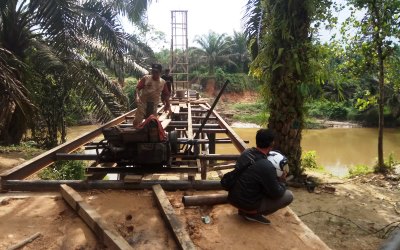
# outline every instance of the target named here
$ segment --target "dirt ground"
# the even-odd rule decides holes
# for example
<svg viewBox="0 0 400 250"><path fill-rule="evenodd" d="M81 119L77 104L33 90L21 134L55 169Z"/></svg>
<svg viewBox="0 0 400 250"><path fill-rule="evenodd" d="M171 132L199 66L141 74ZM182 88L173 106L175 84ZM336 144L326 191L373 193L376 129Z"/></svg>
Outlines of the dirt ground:
<svg viewBox="0 0 400 250"><path fill-rule="evenodd" d="M398 182L389 182L378 176L370 176L339 184L333 185L336 189L335 193L329 193L318 187L313 194L302 188L291 188L296 198L290 207L313 232L332 249L377 249L383 241L380 237L385 231L378 234L369 234L358 228L346 219L349 219L367 231L375 231L392 222L399 221L398 207L399 203L399 193ZM269 226L247 222L237 215L237 210L228 205L219 205L212 207L195 207L185 208L181 202L182 194L191 195L196 193L190 191L182 192L166 192L177 214L186 227L194 243L201 249L324 249L325 245L312 245L301 247L313 237L311 231L299 234L294 230L300 223L286 210L282 210L269 217L273 224ZM41 236L22 249L103 249L90 230L68 206L57 193L32 197L8 197L10 194L0 194L0 249L4 249L40 231ZM162 219L151 191L104 191L94 190L81 193L85 200L136 249L177 249L176 243ZM202 216L209 216L211 223L205 224L202 220ZM313 213L303 216L302 215L319 210L331 213ZM344 182L330 178L329 182ZM366 183L373 178L373 182ZM291 236L289 242L287 234Z"/></svg>
<svg viewBox="0 0 400 250"><path fill-rule="evenodd" d="M333 249L378 249L384 240L382 238L387 231L395 228L388 227L378 233L373 233L391 223L396 222L392 226L400 227L400 185L398 181L389 180L381 175L372 175L356 178L352 180L342 180L318 173L311 174L318 177L325 182L335 182L344 184L328 185L335 187L336 191L332 194L321 188L317 188L314 193L309 193L302 188L300 189L291 188L295 197L294 201L290 206L303 222L321 238L327 245ZM362 230L352 223L353 222L362 228ZM314 212L319 210L325 212Z"/></svg>
<svg viewBox="0 0 400 250"><path fill-rule="evenodd" d="M34 250L45 249L103 249L98 243L95 237L88 227L81 220L74 211L67 206L59 195L54 194L52 195L44 195L33 197L14 197L0 196L0 249L7 249L38 232L42 235L21 249L30 249Z"/></svg>
<svg viewBox="0 0 400 250"><path fill-rule="evenodd" d="M390 180L379 175L371 175L351 180L342 180L318 173L309 173L327 183L334 183L335 192L331 193L322 188L316 188L315 192L310 193L304 188L292 188L295 198L290 207L313 232L332 249L372 249L378 249L383 241L382 237L391 227L384 228L387 224L394 222L393 226L400 226L400 187L399 180ZM0 249L5 249L39 231L42 235L22 249L102 249L91 231L57 194L34 197L23 197L11 198L0 193ZM228 205L209 207L184 208L180 200L184 192L168 193L168 196L176 212L185 224L193 241L202 249L300 249L296 243L303 238L298 236L294 242L288 242L286 235L291 231L280 226L284 220L294 225L298 222L284 210L269 218L274 226L267 226L246 222L236 214L236 210ZM87 202L111 225L136 249L177 249L176 243L163 221L150 191L139 192L129 191L90 191L82 194ZM27 158L22 153L15 152L7 154L0 154L0 172L19 164ZM276 245L264 239L272 235L279 238ZM257 97L250 92L239 98L253 100ZM203 223L201 216L208 216L212 219L210 224ZM220 105L229 105L229 101L236 97L224 95L227 100ZM384 229L377 233L372 233L382 228ZM313 249L311 245L306 249ZM317 245L315 249L320 249Z"/></svg>

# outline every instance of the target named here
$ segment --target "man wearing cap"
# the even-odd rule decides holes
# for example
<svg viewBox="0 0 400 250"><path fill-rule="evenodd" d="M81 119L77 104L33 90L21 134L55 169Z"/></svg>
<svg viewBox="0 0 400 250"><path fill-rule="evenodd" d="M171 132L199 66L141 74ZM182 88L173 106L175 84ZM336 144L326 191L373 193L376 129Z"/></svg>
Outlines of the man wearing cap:
<svg viewBox="0 0 400 250"><path fill-rule="evenodd" d="M157 106L160 101L160 95L165 102L164 111L166 112L170 110L170 105L169 101L170 93L167 86L166 81L160 78L162 70L162 66L159 64L152 64L151 75L146 75L141 79L137 85L136 90L136 98L137 108L132 126L136 127L141 124L142 120L146 118L152 114L157 116Z"/></svg>

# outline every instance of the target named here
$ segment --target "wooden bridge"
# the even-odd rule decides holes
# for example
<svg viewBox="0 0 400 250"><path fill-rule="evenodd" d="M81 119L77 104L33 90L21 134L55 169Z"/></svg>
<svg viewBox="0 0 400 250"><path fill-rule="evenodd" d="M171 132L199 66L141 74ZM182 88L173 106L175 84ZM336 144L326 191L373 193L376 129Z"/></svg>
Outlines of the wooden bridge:
<svg viewBox="0 0 400 250"><path fill-rule="evenodd" d="M202 247L201 243L194 244L188 233L184 224L178 219L164 190L170 191L181 190L221 190L219 180L206 180L211 171L220 171L234 167L234 162L247 145L212 107L204 100L190 95L184 99L171 99L171 113L162 113L163 106L159 108L159 120L166 132L176 131L178 135L178 150L171 155L171 166L144 169L131 167L121 167L114 163L98 163L98 154L86 153L98 149L103 129L118 125L122 127L131 127L134 111L122 115L92 131L52 149L1 174L1 190L9 195L22 191L28 196L34 191L39 192L52 191L60 192L65 201L73 208L92 230L101 242L111 249L132 249L125 239L110 225L105 222L95 209L89 206L77 191L98 189L137 190L153 190L155 199L166 222L172 230L178 247L182 249L194 249ZM272 242L283 237L287 243L282 242L278 244L284 249L329 249L312 231L300 221L290 208L285 208L280 212L271 216L272 223L279 220L279 224L272 224L265 235L265 243ZM91 162L86 170L86 180L31 180L30 176L47 166L59 160L83 160ZM182 176L182 172L186 178L175 180L160 180L156 178L137 178L133 181L129 177L133 175L141 177L145 175L164 174ZM233 144L239 152L233 155L223 154L216 154L216 147L221 144ZM235 216L235 209L229 205L224 205L224 210L218 211L225 216ZM120 178L116 180L104 180L104 176L111 173L118 174ZM224 222L230 224L229 220Z"/></svg>

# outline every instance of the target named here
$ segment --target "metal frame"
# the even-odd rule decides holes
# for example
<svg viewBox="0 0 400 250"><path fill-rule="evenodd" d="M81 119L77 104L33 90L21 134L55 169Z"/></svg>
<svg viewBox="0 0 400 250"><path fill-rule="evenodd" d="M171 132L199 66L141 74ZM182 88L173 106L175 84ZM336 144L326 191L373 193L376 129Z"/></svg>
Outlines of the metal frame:
<svg viewBox="0 0 400 250"><path fill-rule="evenodd" d="M109 163L105 163L99 164L95 162L87 169L87 179L85 182L89 186L91 181L104 182L106 187L109 181L105 180L101 180L106 173L135 174L142 175L160 173L186 173L190 176L196 175L196 169L204 181L207 177L207 172L233 167L233 165L226 165L226 162L216 163L218 161L229 161L237 159L240 154L232 155L225 155L215 154L215 148L217 144L233 143L238 148L239 153L246 147L246 143L239 137L219 115L216 111L212 112L214 119L205 124L205 128L199 131L199 125L201 121L205 119L206 113L210 110L210 106L206 102L193 98L188 97L188 100L182 101L174 101L171 109L174 111L168 115L165 113L160 113L159 119L167 132L173 131L177 131L179 135L179 140L182 144L191 142L192 143L189 151L182 149L176 154L172 155L174 164L170 168L152 169L115 168L115 164ZM24 181L11 182L15 180L22 180L56 161L63 160L77 160L96 161L98 157L94 154L88 154L76 153L75 150L85 147L92 150L97 144L93 141L102 134L102 129L120 124L124 126L131 126L130 121L133 117L135 111L131 111L105 124L94 130L79 137L72 141L65 143L54 148L1 174L1 189L4 191L18 189L17 185L24 185ZM215 133L224 133L228 136L222 139L216 139ZM199 132L198 139L193 137ZM53 186L54 182L47 182ZM40 181L41 184L47 181ZM158 110L161 112L162 108Z"/></svg>
<svg viewBox="0 0 400 250"><path fill-rule="evenodd" d="M171 72L174 77L174 83L176 91L181 85L181 89L189 89L189 67L188 44L188 31L187 18L188 10L172 10L171 13L171 64L170 66Z"/></svg>

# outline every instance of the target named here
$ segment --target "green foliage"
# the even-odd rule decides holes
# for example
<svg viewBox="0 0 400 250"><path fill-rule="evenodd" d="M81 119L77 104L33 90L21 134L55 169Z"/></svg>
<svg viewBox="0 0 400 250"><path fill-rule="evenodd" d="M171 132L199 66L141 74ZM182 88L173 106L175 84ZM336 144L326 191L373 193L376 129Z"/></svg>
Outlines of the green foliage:
<svg viewBox="0 0 400 250"><path fill-rule="evenodd" d="M360 164L353 166L350 168L349 169L348 178L357 177L355 176L365 175L373 172L373 169L372 169L366 165Z"/></svg>
<svg viewBox="0 0 400 250"><path fill-rule="evenodd" d="M209 76L214 76L217 67L220 67L224 65L232 65L237 66L233 60L232 45L232 40L225 34L218 34L214 32L210 31L209 33L201 36L197 36L194 41L201 47L199 48L193 48L191 52L191 60L192 64L196 65L203 64L207 65L207 68Z"/></svg>
<svg viewBox="0 0 400 250"><path fill-rule="evenodd" d="M304 151L302 155L301 164L304 169L318 169L318 166L316 161L317 155L316 156L316 151Z"/></svg>
<svg viewBox="0 0 400 250"><path fill-rule="evenodd" d="M393 170L395 166L400 162L396 160L393 152L392 151L386 159L385 159L384 163L387 168L391 170Z"/></svg>
<svg viewBox="0 0 400 250"><path fill-rule="evenodd" d="M59 161L44 169L38 173L39 178L43 179L44 180L80 180L84 179L84 171L86 164L82 161Z"/></svg>
<svg viewBox="0 0 400 250"><path fill-rule="evenodd" d="M348 108L345 103L341 102L336 102L326 101L320 100L322 101L316 101L311 103L306 106L308 109L308 114L309 116L318 118L336 120L346 120L349 111Z"/></svg>
<svg viewBox="0 0 400 250"><path fill-rule="evenodd" d="M379 165L379 163L376 164L374 168L374 171L378 173L387 173L393 171L395 166L399 163L395 158L393 152L391 152L388 156L388 157L384 159L384 163L383 165Z"/></svg>
<svg viewBox="0 0 400 250"><path fill-rule="evenodd" d="M43 149L38 148L35 142L29 141L25 142L21 142L20 144L16 145L0 146L0 153L8 153L19 152L23 153L26 157L27 158L31 158L43 152Z"/></svg>
<svg viewBox="0 0 400 250"><path fill-rule="evenodd" d="M217 84L216 88L217 87L219 90L228 79L230 82L224 91L229 92L234 92L239 93L248 90L257 90L258 86L258 81L251 77L246 74L241 73L237 73L231 74L232 73L227 73L220 68L216 68L215 76Z"/></svg>
<svg viewBox="0 0 400 250"><path fill-rule="evenodd" d="M120 22L119 15L123 14L131 21L140 26L147 8L147 1L127 1L123 0L109 1L86 0L82 1L61 0L57 1L43 1L33 0L29 1L9 0L4 2L0 11L0 85L0 117L7 117L0 129L0 140L9 143L18 143L28 125L34 130L46 130L43 134L48 136L48 145L52 146L57 144L57 135L61 133L61 142L65 136L65 124L79 118L72 114L67 122L68 115L75 112L70 106L85 107L93 113L99 121L107 121L125 111L127 107L127 99L118 83L122 82L126 72L132 74L143 74L145 65L154 58L152 50L135 35L125 33ZM117 77L118 82L112 82L102 69L106 69ZM81 100L71 99L75 93ZM14 138L14 142L7 140L10 136Z"/></svg>
<svg viewBox="0 0 400 250"><path fill-rule="evenodd" d="M266 109L265 104L261 102L256 102L258 103L238 103L233 105L233 110L238 112L234 114L233 118L241 122L252 123L262 126L266 125L266 123L268 119L269 114L266 113Z"/></svg>
<svg viewBox="0 0 400 250"><path fill-rule="evenodd" d="M126 78L125 81L125 85L123 90L125 94L128 98L129 106L130 109L132 109L136 107L135 102L136 88L138 81L136 78Z"/></svg>

